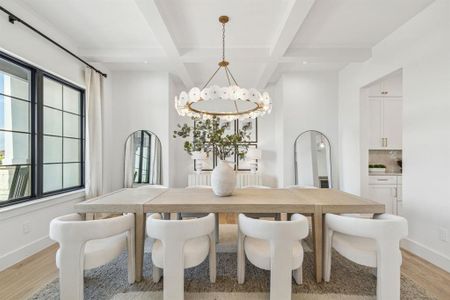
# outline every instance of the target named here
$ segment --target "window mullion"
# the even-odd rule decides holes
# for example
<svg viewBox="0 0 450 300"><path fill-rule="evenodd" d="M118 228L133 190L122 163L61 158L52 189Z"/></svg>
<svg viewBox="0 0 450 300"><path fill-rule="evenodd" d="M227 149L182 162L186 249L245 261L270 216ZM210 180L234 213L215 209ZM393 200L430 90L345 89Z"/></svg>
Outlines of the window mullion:
<svg viewBox="0 0 450 300"><path fill-rule="evenodd" d="M35 148L35 155L37 163L36 166L36 172L37 176L35 182L37 189L37 196L38 198L42 197L43 191L43 74L41 71L37 71L36 74L36 110L36 119L37 128L36 135L37 144Z"/></svg>

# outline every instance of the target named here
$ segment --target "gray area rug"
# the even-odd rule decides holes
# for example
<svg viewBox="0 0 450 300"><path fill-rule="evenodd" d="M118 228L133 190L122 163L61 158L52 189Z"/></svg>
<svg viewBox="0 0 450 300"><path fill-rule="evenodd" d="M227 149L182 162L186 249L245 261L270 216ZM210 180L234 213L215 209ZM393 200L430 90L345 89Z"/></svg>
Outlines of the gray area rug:
<svg viewBox="0 0 450 300"><path fill-rule="evenodd" d="M185 285L186 299L267 299L270 286L270 272L256 268L247 261L246 268L246 282L241 285L237 283L236 274L237 263L235 249L235 227L225 226L221 231L221 242L218 246L217 265L217 278L216 283L209 283L207 258L200 266L185 270ZM306 244L305 254L303 267L304 281L302 285L297 285L292 280L293 299L374 299L376 288L376 280L374 269L361 266L347 260L336 253L333 254L332 276L330 283L316 284L314 276L314 256ZM85 272L85 299L113 299L117 300L140 299L162 299L162 280L158 283L153 283L151 278L152 274L151 254L149 252L151 245L147 242L144 260L144 281L131 285L127 284L127 254L123 253L120 257L105 266ZM425 291L410 280L402 276L401 285L401 299L434 299L427 295ZM46 286L31 298L36 300L59 299L59 285L57 279Z"/></svg>

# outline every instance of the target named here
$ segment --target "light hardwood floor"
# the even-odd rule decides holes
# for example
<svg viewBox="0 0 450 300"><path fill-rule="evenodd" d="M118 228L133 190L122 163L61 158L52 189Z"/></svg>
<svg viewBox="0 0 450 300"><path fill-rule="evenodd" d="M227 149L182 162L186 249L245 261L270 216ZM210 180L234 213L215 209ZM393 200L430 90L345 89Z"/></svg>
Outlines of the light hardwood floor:
<svg viewBox="0 0 450 300"><path fill-rule="evenodd" d="M1 272L0 273L0 299L5 300L12 300L27 299L48 283L57 278L58 274L55 262L55 253L58 246L54 245ZM450 274L418 257L404 250L403 255L402 274L415 282L426 290L432 296L438 299L450 299ZM236 220L236 214L221 214L220 219L220 224L233 224Z"/></svg>

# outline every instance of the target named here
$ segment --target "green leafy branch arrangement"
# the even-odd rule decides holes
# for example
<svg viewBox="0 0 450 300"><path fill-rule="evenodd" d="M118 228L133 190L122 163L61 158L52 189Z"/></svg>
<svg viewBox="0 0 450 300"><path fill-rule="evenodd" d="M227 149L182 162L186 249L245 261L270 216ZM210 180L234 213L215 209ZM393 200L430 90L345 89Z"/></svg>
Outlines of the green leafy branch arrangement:
<svg viewBox="0 0 450 300"><path fill-rule="evenodd" d="M215 150L220 160L224 160L232 155L237 154L241 160L243 159L248 150L249 145L247 141L250 139L250 131L252 128L251 122L245 123L237 133L231 134L225 134L225 131L231 126L231 122L225 122L220 125L220 118L215 116L211 119L204 120L200 119L192 118L194 125L182 124L184 125L177 124L178 130L173 131L173 137L187 139L184 143L184 150L191 155L195 151L204 151L208 155Z"/></svg>

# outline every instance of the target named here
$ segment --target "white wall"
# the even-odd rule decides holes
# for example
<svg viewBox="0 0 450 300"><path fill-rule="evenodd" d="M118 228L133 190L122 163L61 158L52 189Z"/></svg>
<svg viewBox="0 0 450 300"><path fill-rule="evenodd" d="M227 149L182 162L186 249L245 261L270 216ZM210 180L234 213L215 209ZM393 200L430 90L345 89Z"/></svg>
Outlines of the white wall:
<svg viewBox="0 0 450 300"><path fill-rule="evenodd" d="M298 135L307 130L316 130L321 132L329 138L332 150L333 178L334 186L338 186L337 157L338 159L338 132L337 128L338 122L338 102L337 95L338 87L337 72L303 72L283 75L282 79L283 89L283 104L281 117L283 129L282 153L280 153L280 161L284 167L280 178L279 186L288 186L294 184L294 142Z"/></svg>
<svg viewBox="0 0 450 300"><path fill-rule="evenodd" d="M450 231L450 191L448 187L450 180L449 168L450 164L450 117L450 1L438 0L387 37L373 48L373 57L365 63L349 65L339 73L339 111L340 167L341 189L359 195L361 186L360 146L360 88L398 69L402 69L403 73L403 212L409 223L409 236L403 245L411 251L445 269L450 272L450 243L439 240L439 227Z"/></svg>
<svg viewBox="0 0 450 300"><path fill-rule="evenodd" d="M48 226L51 219L57 216L73 212L73 204L84 199L84 191L62 196L58 196L0 209L0 257L0 271L5 268L48 246L53 243L48 237ZM84 88L84 79L83 72L85 66L18 23L14 24L9 23L7 17L2 14L0 21L0 50L32 64L75 84ZM49 25L41 21L29 11L25 10L13 1L2 1L0 3L52 37L73 51L72 42ZM30 232L25 232L27 227Z"/></svg>
<svg viewBox="0 0 450 300"><path fill-rule="evenodd" d="M60 196L56 196L35 201L32 203L25 203L3 208L0 212L0 238L2 242L0 244L0 271L49 246L54 243L48 236L50 222L53 218L73 212L74 203L84 200L84 191L78 191Z"/></svg>
<svg viewBox="0 0 450 300"><path fill-rule="evenodd" d="M173 77L170 77L169 86L169 113L170 117L169 124L169 131L168 135L170 148L169 147L171 165L170 169L171 179L171 186L178 187L186 187L188 184L188 174L193 173L193 161L190 157L184 150L184 140L179 138L173 138L173 131L178 129L177 124L183 125L185 123L194 123L188 118L179 116L174 107L174 100L175 96L178 96L181 91L186 89L182 84L177 82Z"/></svg>
<svg viewBox="0 0 450 300"><path fill-rule="evenodd" d="M132 133L138 130L149 130L158 136L162 145L162 172L163 184L169 185L169 116L169 105L173 105L173 101L169 101L169 74L160 72L146 72L125 71L121 72L115 72L112 76L112 105L111 110L112 114L111 135L110 143L104 146L110 151L108 161L104 162L108 165L106 174L111 177L111 189L116 190L123 187L124 161L124 148L127 137Z"/></svg>
<svg viewBox="0 0 450 300"><path fill-rule="evenodd" d="M112 174L111 189L117 189L123 187L123 157L125 140L131 132L141 129L147 129L156 133L161 140L163 149L163 176L164 184L174 187L187 187L187 176L193 169L193 162L183 149L184 140L171 137L177 124L192 123L189 118L178 116L173 106L173 98L186 88L166 73L144 72L128 71L130 72L113 72L112 77L112 109L111 142L107 174ZM309 72L284 75L276 84L268 88L273 98L273 113L258 119L258 146L263 151L258 170L263 176L263 184L274 187L294 184L294 141L298 134L306 130L313 129L323 132L331 140L333 161L337 158L337 72ZM334 180L337 180L337 163L334 167Z"/></svg>

